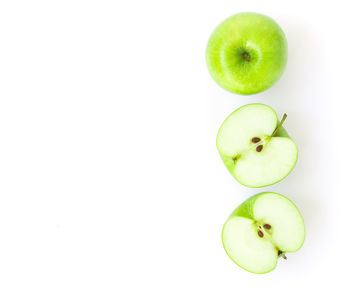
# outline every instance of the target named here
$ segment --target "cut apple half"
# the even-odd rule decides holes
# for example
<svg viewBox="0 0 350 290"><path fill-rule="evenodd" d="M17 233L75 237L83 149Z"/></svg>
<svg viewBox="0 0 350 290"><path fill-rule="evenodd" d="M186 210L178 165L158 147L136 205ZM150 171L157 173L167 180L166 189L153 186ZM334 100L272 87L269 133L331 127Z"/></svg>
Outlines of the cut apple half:
<svg viewBox="0 0 350 290"><path fill-rule="evenodd" d="M236 110L224 121L219 130L217 137L217 148L224 163L232 175L242 184L249 187L261 187L273 184L281 180L289 174L295 166L298 155L298 150L296 145L293 140L289 137L282 125L286 117L286 114L280 123L274 110L268 106L263 104L248 104Z"/></svg>
<svg viewBox="0 0 350 290"><path fill-rule="evenodd" d="M305 236L305 229L302 217L296 206L287 198L279 194L270 192L264 192L256 195L250 198L240 205L230 216L224 225L222 232L222 240L224 248L229 257L238 265L249 272L261 274L269 272L276 268L278 258L282 257L286 260L286 253L291 252L295 252L300 249L303 244Z"/></svg>

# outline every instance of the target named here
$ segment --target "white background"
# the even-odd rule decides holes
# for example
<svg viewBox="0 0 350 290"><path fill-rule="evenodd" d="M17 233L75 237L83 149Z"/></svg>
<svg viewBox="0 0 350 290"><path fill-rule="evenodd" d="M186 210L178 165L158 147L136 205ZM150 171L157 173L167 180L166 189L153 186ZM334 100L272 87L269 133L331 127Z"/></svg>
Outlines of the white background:
<svg viewBox="0 0 350 290"><path fill-rule="evenodd" d="M347 285L350 254L347 249L350 241L349 213L350 191L348 187L350 159L349 104L349 33L350 19L345 1L187 1L83 1L71 0L49 1L9 1L0 1L0 289L153 289L308 289L318 289L322 286ZM285 31L289 45L289 61L284 75L274 87L258 95L240 96L227 92L214 83L207 72L204 55L207 39L214 28L225 18L241 11L261 12L274 18ZM276 185L261 189L249 189L237 183L222 164L215 146L215 139L218 128L227 115L240 106L252 102L266 103L275 109L280 117L285 111L288 115L285 127L299 147L299 160L295 169L286 179ZM249 196L262 191L274 191L286 195L294 201L304 216L307 234L303 248L280 263L274 272L264 275L256 275L243 271L228 258L221 244L221 228L231 211Z"/></svg>

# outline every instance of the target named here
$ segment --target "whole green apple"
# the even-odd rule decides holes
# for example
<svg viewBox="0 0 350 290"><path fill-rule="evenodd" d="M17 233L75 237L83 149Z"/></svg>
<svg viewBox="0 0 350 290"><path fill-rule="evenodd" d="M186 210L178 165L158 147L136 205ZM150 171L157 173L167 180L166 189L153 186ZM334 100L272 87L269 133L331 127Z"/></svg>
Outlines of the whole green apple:
<svg viewBox="0 0 350 290"><path fill-rule="evenodd" d="M271 18L261 14L247 12L234 15L223 21L213 32L208 42L206 52L206 60L209 71L214 80L221 86L229 91L245 95L258 93L272 86L281 76L285 68L287 60L287 52L288 48L286 38L280 26Z"/></svg>
<svg viewBox="0 0 350 290"><path fill-rule="evenodd" d="M295 252L302 247L305 237L305 228L302 216L295 205L287 198L280 194L269 192L264 192L251 197L244 202L233 211L224 225L222 232L222 240L224 248L229 257L238 265L249 272L260 274L270 272L276 267L278 258L286 258L285 252Z"/></svg>
<svg viewBox="0 0 350 290"><path fill-rule="evenodd" d="M267 105L257 103L253 103L241 107L229 115L222 124L218 132L216 142L217 148L222 159L227 168L237 181L248 187L261 187L270 185L278 182L288 175L292 170L297 162L298 152L297 146L294 142L288 135L282 125L285 120L287 115L285 114L280 123L275 111Z"/></svg>

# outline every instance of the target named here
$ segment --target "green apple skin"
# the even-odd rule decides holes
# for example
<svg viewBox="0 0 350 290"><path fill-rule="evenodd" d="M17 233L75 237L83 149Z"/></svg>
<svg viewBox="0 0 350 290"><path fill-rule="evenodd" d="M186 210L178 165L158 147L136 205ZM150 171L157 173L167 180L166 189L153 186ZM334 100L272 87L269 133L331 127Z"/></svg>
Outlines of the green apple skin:
<svg viewBox="0 0 350 290"><path fill-rule="evenodd" d="M224 249L227 254L232 261L241 268L249 272L256 274L265 274L272 271L276 268L277 264L277 259L273 268L267 271L257 273L243 267L235 261L235 259L231 257L226 247L224 239L224 232L225 226L232 218L237 217L241 217L249 219L255 220L253 211L254 205L258 198L262 197L264 195L268 194L272 194L277 195L289 201L294 207L299 216L303 226L303 234L300 245L293 251L286 251L283 253L293 253L298 251L303 246L305 239L305 225L301 213L292 201L283 195L277 193L271 192L263 192L254 195L249 198L239 205L230 215L224 225L223 228L221 237Z"/></svg>
<svg viewBox="0 0 350 290"><path fill-rule="evenodd" d="M214 80L223 88L231 92L244 95L255 94L265 90L273 85L281 76L285 68L287 62L288 48L287 41L284 33L280 27L274 20L267 16L256 13L246 12L234 15L223 21L214 31L210 37L207 45L206 54L206 60L209 72Z"/></svg>
<svg viewBox="0 0 350 290"><path fill-rule="evenodd" d="M296 155L295 158L294 163L290 168L290 169L285 175L278 179L273 182L264 184L262 185L255 186L253 185L247 184L241 181L235 174L234 167L235 169L236 164L232 157L225 154L220 150L220 147L218 143L218 137L217 140L216 145L221 158L226 167L231 174L238 182L244 186L252 188L259 188L272 185L278 183L291 173L295 166L297 162L298 158L298 149L296 145L293 140L292 140L283 126L280 126L280 127L275 134L274 137L281 137L290 139L294 143L296 151ZM258 103L251 103L253 104L248 104L241 107L236 110L227 117L221 126L219 130L219 133L226 120L230 118L230 116L239 110L252 105L258 105L267 107L274 111L273 109L268 106L264 104ZM274 126L278 127L279 123L278 119L276 114L276 125ZM250 136L253 137L255 136Z"/></svg>

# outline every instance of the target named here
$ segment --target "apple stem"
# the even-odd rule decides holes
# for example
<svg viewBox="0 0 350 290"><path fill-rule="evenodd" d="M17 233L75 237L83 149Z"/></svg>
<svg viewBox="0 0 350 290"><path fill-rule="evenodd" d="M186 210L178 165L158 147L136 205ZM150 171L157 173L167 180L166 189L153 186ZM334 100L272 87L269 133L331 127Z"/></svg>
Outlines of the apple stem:
<svg viewBox="0 0 350 290"><path fill-rule="evenodd" d="M280 250L278 250L278 257L282 257L283 259L287 260L287 258L285 254L285 253Z"/></svg>
<svg viewBox="0 0 350 290"><path fill-rule="evenodd" d="M242 55L243 58L246 59L249 63L251 60L251 59L248 53L244 52Z"/></svg>
<svg viewBox="0 0 350 290"><path fill-rule="evenodd" d="M271 137L273 137L278 131L282 126L287 117L287 115L285 112L280 122L272 134Z"/></svg>

